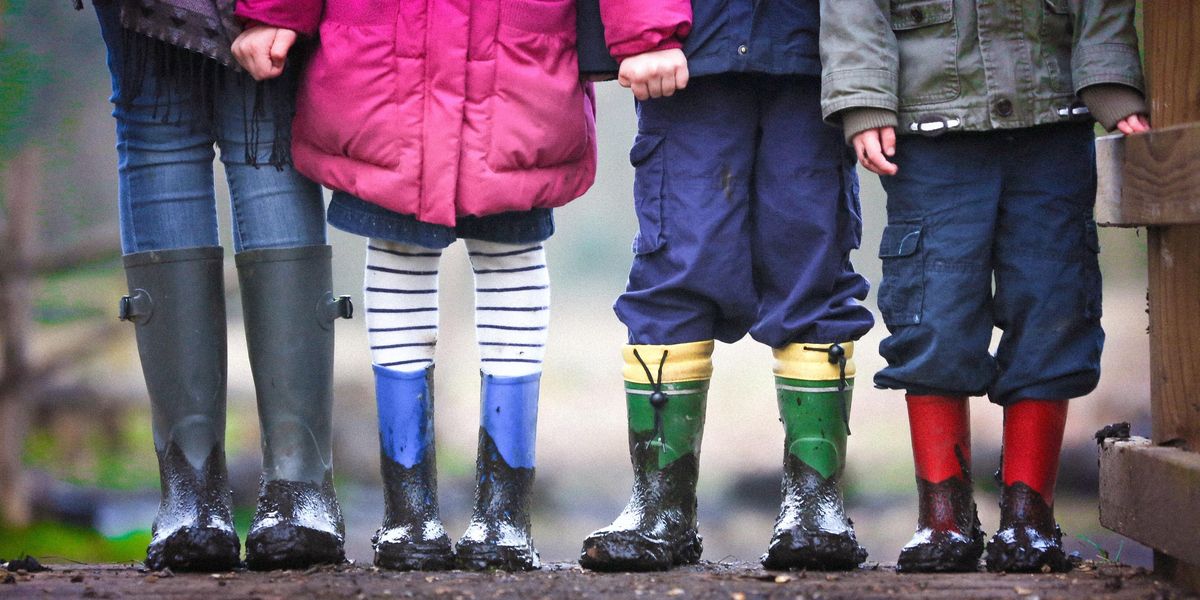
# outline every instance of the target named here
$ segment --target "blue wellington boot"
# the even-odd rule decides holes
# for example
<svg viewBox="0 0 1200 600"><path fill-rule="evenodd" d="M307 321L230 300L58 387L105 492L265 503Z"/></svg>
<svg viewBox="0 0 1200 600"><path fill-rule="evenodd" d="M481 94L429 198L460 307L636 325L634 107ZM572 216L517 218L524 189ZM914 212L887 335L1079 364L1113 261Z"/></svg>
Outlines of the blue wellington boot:
<svg viewBox="0 0 1200 600"><path fill-rule="evenodd" d="M454 567L452 547L439 516L437 496L434 431L433 365L419 371L403 372L374 365L379 422L382 472L385 497L385 512L383 524L372 539L375 550L375 566L397 570L447 570Z"/></svg>
<svg viewBox="0 0 1200 600"><path fill-rule="evenodd" d="M482 374L480 438L477 465L477 484L474 512L468 528L456 545L457 567L467 570L499 569L508 571L533 570L540 567L540 559L532 543L530 509L534 470L537 412L540 381L540 373L517 377L500 377Z"/></svg>

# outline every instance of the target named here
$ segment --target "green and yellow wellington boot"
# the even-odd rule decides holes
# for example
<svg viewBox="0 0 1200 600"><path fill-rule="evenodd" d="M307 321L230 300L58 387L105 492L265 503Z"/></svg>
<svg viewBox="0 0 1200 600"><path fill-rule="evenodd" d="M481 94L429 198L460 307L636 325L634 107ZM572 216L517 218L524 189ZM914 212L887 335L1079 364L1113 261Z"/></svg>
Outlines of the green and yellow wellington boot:
<svg viewBox="0 0 1200 600"><path fill-rule="evenodd" d="M767 553L761 559L766 569L846 570L854 568L866 559L868 553L857 542L851 520L846 516L838 481L845 464L849 412L854 373L853 343L838 344L792 344L774 351L777 397L785 433L784 475L782 481L783 501Z"/></svg>
<svg viewBox="0 0 1200 600"><path fill-rule="evenodd" d="M628 412L630 452L635 475L631 500L612 524L593 533L585 539L579 561L582 567L599 571L654 571L697 562L703 550L696 519L696 485L707 394L712 371L713 340L673 345L631 345L624 348L624 374Z"/></svg>

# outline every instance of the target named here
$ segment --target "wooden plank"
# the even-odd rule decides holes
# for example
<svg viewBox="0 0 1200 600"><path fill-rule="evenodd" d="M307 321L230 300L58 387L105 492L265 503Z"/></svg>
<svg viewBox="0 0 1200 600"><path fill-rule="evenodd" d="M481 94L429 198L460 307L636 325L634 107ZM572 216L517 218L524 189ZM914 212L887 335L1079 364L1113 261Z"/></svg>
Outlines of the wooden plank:
<svg viewBox="0 0 1200 600"><path fill-rule="evenodd" d="M1106 527L1167 554L1186 565L1200 565L1200 490L1200 454L1169 447L1156 446L1148 439L1135 437L1127 440L1108 439L1102 444L1100 455L1100 523Z"/></svg>
<svg viewBox="0 0 1200 600"><path fill-rule="evenodd" d="M1130 136L1107 136L1097 140L1097 222L1102 225L1128 227L1155 225L1200 224L1200 171L1194 167L1195 156L1200 155L1200 123L1189 123L1184 125L1154 130L1146 134Z"/></svg>
<svg viewBox="0 0 1200 600"><path fill-rule="evenodd" d="M1096 139L1097 189L1095 212L1095 219L1098 225L1119 227L1130 226L1140 226L1127 224L1122 209L1123 172L1125 167L1125 135L1107 135Z"/></svg>
<svg viewBox="0 0 1200 600"><path fill-rule="evenodd" d="M1196 318L1200 285L1200 226L1192 225L1148 228L1149 260L1151 403L1154 443L1173 444L1195 451L1200 449L1200 356L1200 319ZM1153 0L1144 3L1146 70L1152 123L1159 128L1200 121L1200 4L1190 0ZM1160 553L1155 554L1155 569L1176 582L1200 592L1200 567ZM1192 503L1191 513L1200 513L1200 505Z"/></svg>

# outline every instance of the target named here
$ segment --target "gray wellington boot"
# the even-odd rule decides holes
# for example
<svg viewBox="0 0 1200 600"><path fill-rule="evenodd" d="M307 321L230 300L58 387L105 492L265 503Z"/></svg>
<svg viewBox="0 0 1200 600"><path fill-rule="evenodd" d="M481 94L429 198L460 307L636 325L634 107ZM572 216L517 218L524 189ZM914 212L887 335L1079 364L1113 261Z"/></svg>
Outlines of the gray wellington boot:
<svg viewBox="0 0 1200 600"><path fill-rule="evenodd" d="M292 248L251 250L236 255L248 345L262 431L263 470L257 509L246 540L248 567L260 570L304 567L315 564L344 562L344 523L332 483L332 418L333 320L352 317L350 298L332 295L331 248L325 244Z"/></svg>
<svg viewBox="0 0 1200 600"><path fill-rule="evenodd" d="M222 265L223 251L218 246L134 253L123 257L130 294L120 301L120 318L135 323L138 349L151 404L153 438L160 470L161 500L145 562L150 569L207 571L232 569L239 564L239 542L230 517L231 491L227 481L224 448L226 408L226 327Z"/></svg>

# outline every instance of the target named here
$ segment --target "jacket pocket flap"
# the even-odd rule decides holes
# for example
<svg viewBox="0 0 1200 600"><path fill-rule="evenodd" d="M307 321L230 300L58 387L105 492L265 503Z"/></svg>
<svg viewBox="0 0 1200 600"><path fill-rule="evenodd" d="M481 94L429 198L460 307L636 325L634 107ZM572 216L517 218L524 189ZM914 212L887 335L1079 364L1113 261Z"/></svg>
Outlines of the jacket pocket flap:
<svg viewBox="0 0 1200 600"><path fill-rule="evenodd" d="M892 6L891 13L891 26L893 30L904 30L945 23L952 21L954 14L953 0L924 0L922 1L897 3Z"/></svg>
<svg viewBox="0 0 1200 600"><path fill-rule="evenodd" d="M884 228L879 254L879 258L894 258L914 255L918 248L922 228L920 224L903 224L889 225Z"/></svg>
<svg viewBox="0 0 1200 600"><path fill-rule="evenodd" d="M1050 11L1057 14L1070 14L1070 0L1045 0L1045 4Z"/></svg>
<svg viewBox="0 0 1200 600"><path fill-rule="evenodd" d="M630 163L635 167L639 166L649 158L663 141L665 136L647 133L638 135L630 151Z"/></svg>

